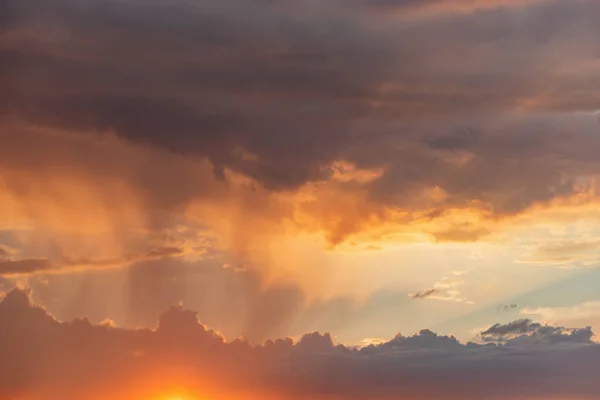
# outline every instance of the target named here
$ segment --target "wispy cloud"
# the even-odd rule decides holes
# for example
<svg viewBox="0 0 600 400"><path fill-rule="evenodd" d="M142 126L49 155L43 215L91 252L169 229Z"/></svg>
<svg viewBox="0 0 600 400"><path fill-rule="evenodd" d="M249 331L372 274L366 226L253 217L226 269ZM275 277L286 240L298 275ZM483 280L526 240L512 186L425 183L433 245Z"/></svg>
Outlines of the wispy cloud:
<svg viewBox="0 0 600 400"><path fill-rule="evenodd" d="M411 297L414 299L424 299L430 296L436 292L436 289L429 289L421 292L417 292L413 294L410 294L410 298Z"/></svg>
<svg viewBox="0 0 600 400"><path fill-rule="evenodd" d="M66 273L84 269L102 269L119 267L138 262L164 258L181 256L185 253L183 249L174 247L153 247L142 253L133 253L121 258L101 259L77 258L65 256L57 260L53 260L45 258L25 258L21 259L5 258L0 258L0 276L25 276L38 273Z"/></svg>
<svg viewBox="0 0 600 400"><path fill-rule="evenodd" d="M451 277L446 276L435 283L432 288L418 292L409 294L410 297L414 299L427 299L447 301L462 302L469 304L473 304L474 302L462 296L460 288L464 283L464 279L458 278L460 276L468 272L469 271L454 271Z"/></svg>

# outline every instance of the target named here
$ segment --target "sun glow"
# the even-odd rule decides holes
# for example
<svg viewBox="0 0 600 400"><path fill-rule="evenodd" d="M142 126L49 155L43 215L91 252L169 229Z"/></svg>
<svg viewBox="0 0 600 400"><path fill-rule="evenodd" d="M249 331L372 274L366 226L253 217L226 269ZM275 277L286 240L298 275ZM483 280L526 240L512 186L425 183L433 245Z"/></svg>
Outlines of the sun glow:
<svg viewBox="0 0 600 400"><path fill-rule="evenodd" d="M201 397L191 395L188 391L182 392L184 391L175 390L177 391L166 391L159 395L151 398L153 400L207 400L207 398L203 396Z"/></svg>
<svg viewBox="0 0 600 400"><path fill-rule="evenodd" d="M169 395L165 395L158 398L156 399L159 400L206 400L204 399L199 399L195 397L189 396L191 395L176 394L173 394Z"/></svg>

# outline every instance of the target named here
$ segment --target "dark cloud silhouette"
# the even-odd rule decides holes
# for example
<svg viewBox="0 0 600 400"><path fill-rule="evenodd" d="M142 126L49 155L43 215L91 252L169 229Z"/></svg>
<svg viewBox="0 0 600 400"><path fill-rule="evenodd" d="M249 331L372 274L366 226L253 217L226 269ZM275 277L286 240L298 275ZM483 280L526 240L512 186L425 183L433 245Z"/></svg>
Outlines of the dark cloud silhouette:
<svg viewBox="0 0 600 400"><path fill-rule="evenodd" d="M507 335L518 335L532 333L541 328L541 324L535 323L528 319L521 319L505 325L497 324L491 327L487 330L481 333L482 336L493 335L500 337Z"/></svg>
<svg viewBox="0 0 600 400"><path fill-rule="evenodd" d="M527 319L522 319L506 324L497 324L482 332L480 335L483 340L487 342L502 342L510 344L521 342L544 342L557 343L561 342L584 343L589 343L593 335L590 327L579 329L569 329L540 324Z"/></svg>
<svg viewBox="0 0 600 400"><path fill-rule="evenodd" d="M42 309L31 305L27 293L15 290L6 295L0 305L0 354L5 361L0 364L0 393L5 397L32 395L48 400L57 395L87 399L90 393L105 395L119 392L134 395L147 388L135 386L141 377L161 374L164 384L182 385L183 376L202 377L221 386L222 394L238 390L267 392L273 398L328 398L332 396L351 398L396 398L407 395L417 399L436 397L441 399L510 398L549 398L558 393L575 397L595 396L599 387L594 374L598 364L600 349L587 334L589 330L574 330L568 335L561 334L564 328L553 327L554 332L545 334L562 340L530 342L521 339L542 328L533 323L519 321L506 327L495 325L487 333L518 332L506 345L461 344L452 336L440 336L426 329L409 338L399 335L387 342L362 348L353 348L336 344L330 335L317 332L305 335L295 343L290 339L270 340L257 347L238 340L228 342L222 336L200 324L195 313L175 306L161 316L156 330L125 330L104 325L94 326L85 318L66 323L56 321ZM204 387L184 381L188 390L201 394ZM175 378L168 374L169 370L186 371ZM148 388L160 390L148 382Z"/></svg>

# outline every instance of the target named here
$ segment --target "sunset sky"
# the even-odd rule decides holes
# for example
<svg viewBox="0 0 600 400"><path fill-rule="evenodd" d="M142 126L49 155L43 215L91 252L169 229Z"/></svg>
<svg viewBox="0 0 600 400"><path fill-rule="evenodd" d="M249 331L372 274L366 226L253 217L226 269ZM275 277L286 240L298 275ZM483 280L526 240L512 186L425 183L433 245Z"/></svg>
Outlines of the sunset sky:
<svg viewBox="0 0 600 400"><path fill-rule="evenodd" d="M248 399L367 400L600 399L600 91L600 0L0 0L0 400L179 400Z"/></svg>

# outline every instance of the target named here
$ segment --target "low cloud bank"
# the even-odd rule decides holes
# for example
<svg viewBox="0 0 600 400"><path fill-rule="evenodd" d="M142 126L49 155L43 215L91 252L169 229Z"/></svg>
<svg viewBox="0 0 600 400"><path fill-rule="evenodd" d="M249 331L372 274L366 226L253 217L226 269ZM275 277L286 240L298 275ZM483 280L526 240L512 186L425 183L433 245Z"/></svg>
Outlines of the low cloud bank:
<svg viewBox="0 0 600 400"><path fill-rule="evenodd" d="M268 393L269 398L377 398L448 399L585 397L594 399L600 389L595 373L600 365L600 345L592 341L591 328L577 329L545 326L526 320L491 327L479 335L482 343L461 343L453 336L440 336L426 329L413 336L398 335L385 343L358 348L336 344L330 334L316 332L307 334L296 341L289 338L266 342L260 346L252 346L243 340L226 341L220 334L203 326L194 312L175 307L163 313L155 330L127 330L105 325L93 325L86 319L63 322L57 321L42 308L32 304L26 291L14 290L6 294L0 305L0 393L4 399L23 396L44 399L76 395L83 399L96 398L88 394L130 390L134 381L163 379L165 383L191 386L205 382L217 382L227 389Z"/></svg>

